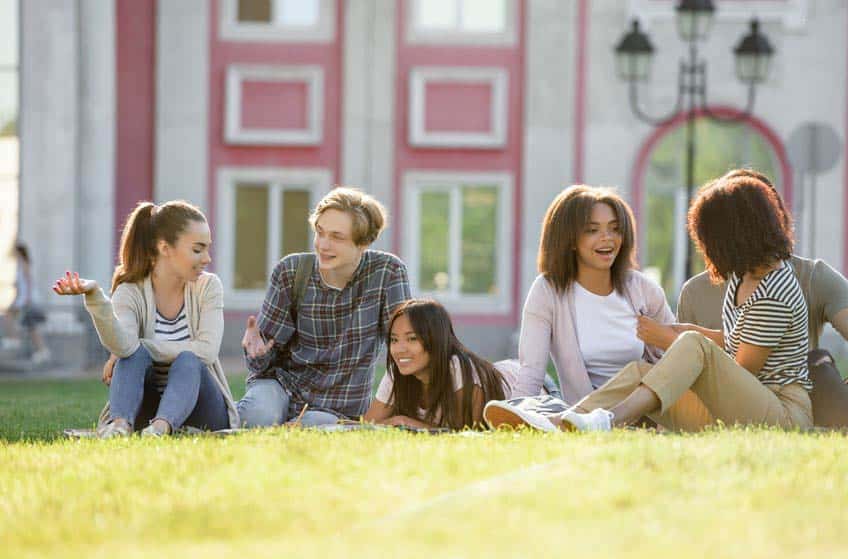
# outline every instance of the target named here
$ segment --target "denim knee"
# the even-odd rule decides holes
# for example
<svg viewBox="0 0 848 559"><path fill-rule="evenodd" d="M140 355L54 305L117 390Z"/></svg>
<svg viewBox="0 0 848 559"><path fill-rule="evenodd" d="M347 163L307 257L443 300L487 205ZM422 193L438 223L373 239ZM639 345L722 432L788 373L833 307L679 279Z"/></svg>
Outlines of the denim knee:
<svg viewBox="0 0 848 559"><path fill-rule="evenodd" d="M197 355L190 351L183 351L178 354L176 358L171 365L172 367L179 364L181 366L185 367L200 368L204 364Z"/></svg>
<svg viewBox="0 0 848 559"><path fill-rule="evenodd" d="M114 371L123 370L140 370L143 374L153 361L148 351L143 345L139 345L136 351L126 357L120 358L116 361Z"/></svg>
<svg viewBox="0 0 848 559"><path fill-rule="evenodd" d="M237 404L241 424L246 427L256 427L278 425L284 422L288 412L289 396L276 379L258 379L250 383L244 396Z"/></svg>

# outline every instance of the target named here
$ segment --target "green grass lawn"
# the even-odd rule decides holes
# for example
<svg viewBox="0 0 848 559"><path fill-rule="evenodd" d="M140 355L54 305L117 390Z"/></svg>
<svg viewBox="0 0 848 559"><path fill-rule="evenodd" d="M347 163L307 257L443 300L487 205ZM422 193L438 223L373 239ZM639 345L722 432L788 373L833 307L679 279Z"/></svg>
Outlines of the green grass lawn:
<svg viewBox="0 0 848 559"><path fill-rule="evenodd" d="M222 438L208 436L153 440L73 441L56 438L61 427L91 425L105 398L105 388L93 381L0 382L0 557L398 557L504 557L745 558L834 557L847 556L848 438L837 433L797 433L763 429L716 430L697 435L662 435L645 431L618 431L608 434L485 433L430 436L381 431L329 433L275 429ZM231 379L237 398L243 389L242 378Z"/></svg>

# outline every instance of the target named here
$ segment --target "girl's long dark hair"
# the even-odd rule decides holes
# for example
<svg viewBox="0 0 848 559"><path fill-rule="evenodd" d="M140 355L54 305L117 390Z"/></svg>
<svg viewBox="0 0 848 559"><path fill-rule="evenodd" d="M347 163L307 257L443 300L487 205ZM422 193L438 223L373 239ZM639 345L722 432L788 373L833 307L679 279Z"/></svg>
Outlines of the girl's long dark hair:
<svg viewBox="0 0 848 559"><path fill-rule="evenodd" d="M483 394L484 401L505 399L503 376L491 363L481 358L461 344L454 332L449 314L441 304L433 300L413 299L403 303L392 315L388 328L387 343L391 345L391 333L395 320L401 316L407 316L424 349L429 355L430 380L428 400L422 404L422 383L412 375L400 375L389 350L387 357L387 374L391 374L394 381L392 390L393 414L417 417L419 406L426 409L424 422L456 430L474 426L473 403L474 371L478 376ZM452 379L451 362L454 357L458 358L462 379L462 401L458 403Z"/></svg>

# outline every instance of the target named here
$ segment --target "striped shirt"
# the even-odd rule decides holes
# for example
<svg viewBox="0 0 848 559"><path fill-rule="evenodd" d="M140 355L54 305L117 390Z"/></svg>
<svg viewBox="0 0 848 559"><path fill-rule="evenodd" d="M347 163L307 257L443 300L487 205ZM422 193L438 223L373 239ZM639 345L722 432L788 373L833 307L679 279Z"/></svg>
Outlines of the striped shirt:
<svg viewBox="0 0 848 559"><path fill-rule="evenodd" d="M809 390L813 387L808 378L807 360L808 344L808 311L802 291L789 261L784 261L780 268L771 271L762 278L753 293L739 306L735 306L735 297L742 280L735 273L730 278L724 300L722 314L725 349L734 359L741 343L772 349L757 377L764 384L784 385L797 382Z"/></svg>
<svg viewBox="0 0 848 559"><path fill-rule="evenodd" d="M279 262L271 276L269 287L258 318L258 326L265 338L275 340L270 352L258 358L246 358L249 371L248 383L257 378L277 378L291 395L288 415L295 416L307 402L310 410L326 411L341 417L353 418L362 415L370 404L374 365L385 340L390 313L401 303L411 297L406 267L396 256L381 251L365 250L355 272L345 287L338 289L327 285L321 278L316 261L303 293L295 321L292 311L291 294L300 253L289 255Z"/></svg>
<svg viewBox="0 0 848 559"><path fill-rule="evenodd" d="M167 319L157 309L155 313L155 324L154 329L155 335L155 339L165 341L185 341L190 339L184 303L174 319ZM163 363L154 363L153 368L154 373L153 378L154 385L159 393L163 393L168 381L168 376L169 364Z"/></svg>

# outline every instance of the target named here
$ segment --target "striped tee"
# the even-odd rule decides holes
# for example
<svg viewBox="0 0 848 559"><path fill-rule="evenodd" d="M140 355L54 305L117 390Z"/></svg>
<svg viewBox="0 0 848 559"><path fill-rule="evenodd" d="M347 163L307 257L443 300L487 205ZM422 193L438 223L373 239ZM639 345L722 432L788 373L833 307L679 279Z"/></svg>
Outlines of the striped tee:
<svg viewBox="0 0 848 559"><path fill-rule="evenodd" d="M155 339L163 341L184 341L190 339L184 303L174 319L166 319L157 309L155 315ZM157 391L161 394L167 386L169 365L164 363L154 363L153 368L153 381Z"/></svg>
<svg viewBox="0 0 848 559"><path fill-rule="evenodd" d="M726 352L735 358L740 344L744 343L773 349L757 376L762 383L783 385L798 382L807 389L813 389L808 377L807 361L808 343L808 311L802 291L790 263L784 260L781 267L770 272L762 278L753 293L739 306L735 306L735 297L742 279L734 273L729 280L722 308L722 320Z"/></svg>

